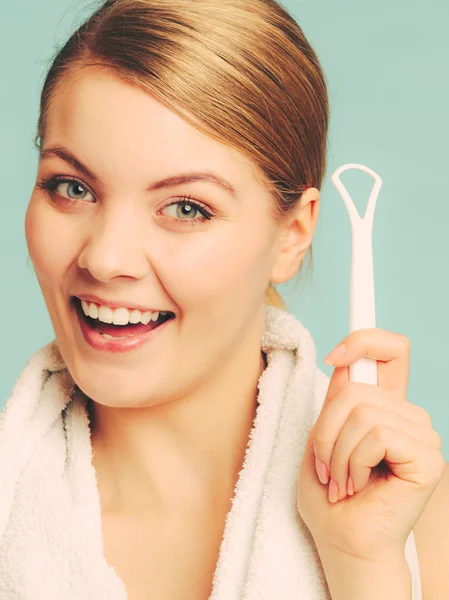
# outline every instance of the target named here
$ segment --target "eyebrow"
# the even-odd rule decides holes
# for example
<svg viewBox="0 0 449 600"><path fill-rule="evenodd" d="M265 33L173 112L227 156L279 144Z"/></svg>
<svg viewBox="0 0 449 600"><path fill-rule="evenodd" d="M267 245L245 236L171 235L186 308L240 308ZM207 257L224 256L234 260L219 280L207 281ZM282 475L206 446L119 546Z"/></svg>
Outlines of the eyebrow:
<svg viewBox="0 0 449 600"><path fill-rule="evenodd" d="M188 172L169 177L159 181L153 182L147 189L150 191L176 186L182 184L202 181L214 184L220 187L229 193L233 198L237 199L237 193L233 185L217 174L209 171L204 172ZM39 156L40 160L55 156L70 164L76 169L81 172L87 177L98 183L98 177L66 148L59 145L52 145L48 147L40 149Z"/></svg>

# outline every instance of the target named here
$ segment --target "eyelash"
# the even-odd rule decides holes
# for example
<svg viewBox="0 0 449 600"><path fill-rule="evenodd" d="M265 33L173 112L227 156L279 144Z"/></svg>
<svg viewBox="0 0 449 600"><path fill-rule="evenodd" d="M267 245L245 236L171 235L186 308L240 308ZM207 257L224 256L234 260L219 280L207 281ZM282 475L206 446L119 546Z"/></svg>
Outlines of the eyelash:
<svg viewBox="0 0 449 600"><path fill-rule="evenodd" d="M36 185L36 187L46 191L52 198L57 195L67 202L73 204L77 202L77 200L67 198L56 193L56 189L60 183L70 183L75 182L79 184L88 191L90 191L86 185L81 181L75 178L69 177L60 177L56 176L51 178L42 178ZM171 217L178 221L194 226L198 223L210 222L213 218L214 214L208 210L205 206L191 199L191 196L183 196L181 200L165 205L163 208L177 204L193 206L204 216L202 218L188 219L178 219L175 217Z"/></svg>

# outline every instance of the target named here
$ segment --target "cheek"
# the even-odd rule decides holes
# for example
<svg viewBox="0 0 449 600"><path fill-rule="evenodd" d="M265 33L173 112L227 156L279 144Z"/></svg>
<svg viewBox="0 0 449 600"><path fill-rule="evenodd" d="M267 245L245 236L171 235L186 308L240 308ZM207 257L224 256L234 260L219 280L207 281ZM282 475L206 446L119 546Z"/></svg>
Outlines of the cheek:
<svg viewBox="0 0 449 600"><path fill-rule="evenodd" d="M258 289L256 293L266 285L270 270L270 256L271 244L268 230L260 224L245 225L241 223L236 224L221 224L211 231L197 234L186 234L184 241L170 251L170 260L167 260L167 254L159 257L161 267L160 274L165 273L166 277L164 284L174 298L182 298L182 306L191 298L196 305L201 299L205 301L220 296L235 296L241 289L243 294L252 286Z"/></svg>
<svg viewBox="0 0 449 600"><path fill-rule="evenodd" d="M48 210L45 204L32 197L28 206L25 218L25 234L28 251L36 273L41 284L57 282L60 275L66 270L69 259L68 255L69 249L67 242L67 232L55 215L54 211Z"/></svg>

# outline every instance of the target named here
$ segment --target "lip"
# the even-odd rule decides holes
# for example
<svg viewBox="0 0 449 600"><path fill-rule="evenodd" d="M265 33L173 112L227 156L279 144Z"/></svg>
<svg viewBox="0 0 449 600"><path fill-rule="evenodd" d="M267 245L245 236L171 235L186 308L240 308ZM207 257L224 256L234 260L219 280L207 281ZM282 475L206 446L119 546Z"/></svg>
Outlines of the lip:
<svg viewBox="0 0 449 600"><path fill-rule="evenodd" d="M78 322L83 336L86 342L93 348L97 350L113 353L120 353L129 352L142 346L159 335L174 319L172 317L151 331L138 335L132 336L122 339L115 339L113 340L106 338L101 334L97 332L89 326L81 314L82 309L80 302L75 302L75 317Z"/></svg>
<svg viewBox="0 0 449 600"><path fill-rule="evenodd" d="M137 309L141 312L168 312L173 313L173 311L166 310L162 309L154 309L146 307L142 305L131 302L125 301L114 301L101 298L93 294L81 294L79 295L74 295L74 298L82 299L88 302L92 302L115 309L123 307L133 310L133 309Z"/></svg>

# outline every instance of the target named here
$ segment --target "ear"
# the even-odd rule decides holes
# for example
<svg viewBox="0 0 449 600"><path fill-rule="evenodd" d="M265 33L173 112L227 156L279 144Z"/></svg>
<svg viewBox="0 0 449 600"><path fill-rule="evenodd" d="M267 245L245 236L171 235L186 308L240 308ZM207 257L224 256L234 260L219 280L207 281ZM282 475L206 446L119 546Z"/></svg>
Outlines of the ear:
<svg viewBox="0 0 449 600"><path fill-rule="evenodd" d="M298 270L311 244L315 230L319 213L319 207L320 193L318 189L314 188L309 188L303 192L297 207L279 227L278 250L273 265L270 278L270 282L275 283L284 283L290 280Z"/></svg>

